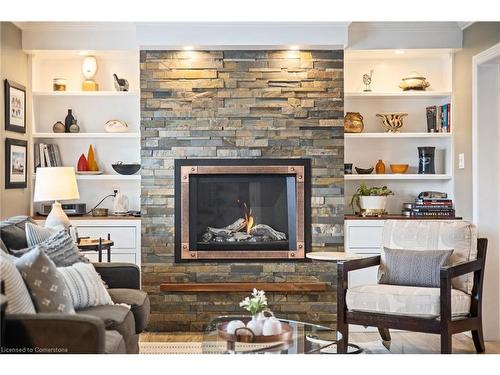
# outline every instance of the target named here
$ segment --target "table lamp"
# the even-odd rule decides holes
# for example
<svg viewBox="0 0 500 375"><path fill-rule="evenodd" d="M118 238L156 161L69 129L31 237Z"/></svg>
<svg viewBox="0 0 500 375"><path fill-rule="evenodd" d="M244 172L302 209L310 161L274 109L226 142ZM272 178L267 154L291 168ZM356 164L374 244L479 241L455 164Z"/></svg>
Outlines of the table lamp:
<svg viewBox="0 0 500 375"><path fill-rule="evenodd" d="M46 219L45 226L50 228L60 225L64 225L67 229L69 226L69 219L63 210L59 201L65 200L80 199L75 173L73 167L39 167L36 171L36 176L34 194L34 202L54 201L51 212Z"/></svg>

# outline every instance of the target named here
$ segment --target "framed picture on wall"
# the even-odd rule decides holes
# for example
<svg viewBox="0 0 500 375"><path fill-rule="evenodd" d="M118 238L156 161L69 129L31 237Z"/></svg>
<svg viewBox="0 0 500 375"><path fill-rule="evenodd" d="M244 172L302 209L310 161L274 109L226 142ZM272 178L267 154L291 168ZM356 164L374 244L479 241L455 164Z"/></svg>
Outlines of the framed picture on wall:
<svg viewBox="0 0 500 375"><path fill-rule="evenodd" d="M26 88L19 84L6 79L5 82L5 129L11 131L22 133L26 133Z"/></svg>
<svg viewBox="0 0 500 375"><path fill-rule="evenodd" d="M5 189L26 188L27 186L27 141L20 140L16 139L6 138L5 143Z"/></svg>

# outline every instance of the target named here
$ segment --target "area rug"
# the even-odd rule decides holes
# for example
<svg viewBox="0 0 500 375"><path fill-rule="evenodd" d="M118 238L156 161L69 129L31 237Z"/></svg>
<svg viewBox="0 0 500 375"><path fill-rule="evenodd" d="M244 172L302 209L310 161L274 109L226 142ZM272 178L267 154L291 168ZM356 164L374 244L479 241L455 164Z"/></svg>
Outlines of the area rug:
<svg viewBox="0 0 500 375"><path fill-rule="evenodd" d="M221 342L217 343L184 342L139 342L140 354L225 354L226 344ZM372 341L359 344L365 354L390 354L390 351L385 347L381 341ZM257 344L245 344L241 343L237 349L240 351L253 351L266 346ZM336 350L333 345L330 352L335 353Z"/></svg>

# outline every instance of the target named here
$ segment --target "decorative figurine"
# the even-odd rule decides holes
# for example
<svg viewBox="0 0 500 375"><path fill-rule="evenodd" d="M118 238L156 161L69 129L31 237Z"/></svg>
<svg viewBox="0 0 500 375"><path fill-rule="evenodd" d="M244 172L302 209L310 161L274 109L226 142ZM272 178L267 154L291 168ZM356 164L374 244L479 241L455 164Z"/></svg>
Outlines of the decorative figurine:
<svg viewBox="0 0 500 375"><path fill-rule="evenodd" d="M364 74L363 77L363 82L365 85L365 89L362 91L366 92L370 92L372 91L370 87L370 85L372 81L372 75L374 71L375 70L371 69L369 74Z"/></svg>
<svg viewBox="0 0 500 375"><path fill-rule="evenodd" d="M364 127L363 121L363 117L360 113L356 112L347 112L344 118L344 129L345 133L360 133L363 131Z"/></svg>
<svg viewBox="0 0 500 375"><path fill-rule="evenodd" d="M119 77L115 74L113 74L114 80L114 85L117 91L128 91L129 87L129 83L128 80L121 78L117 78Z"/></svg>

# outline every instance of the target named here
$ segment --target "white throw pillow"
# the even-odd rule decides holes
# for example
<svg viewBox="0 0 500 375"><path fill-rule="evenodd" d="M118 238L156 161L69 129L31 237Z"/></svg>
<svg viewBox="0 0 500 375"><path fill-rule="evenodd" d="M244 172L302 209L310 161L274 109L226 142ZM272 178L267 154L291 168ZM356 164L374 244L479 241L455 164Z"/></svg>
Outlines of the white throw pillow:
<svg viewBox="0 0 500 375"><path fill-rule="evenodd" d="M5 288L5 292L8 302L6 310L6 314L35 314L36 312L28 290L20 273L14 263L11 256L0 252L0 279L4 282Z"/></svg>
<svg viewBox="0 0 500 375"><path fill-rule="evenodd" d="M36 246L37 245L49 238L60 231L65 230L64 226L62 225L55 226L54 228L46 228L26 221L25 227L26 237L28 247Z"/></svg>
<svg viewBox="0 0 500 375"><path fill-rule="evenodd" d="M72 301L75 309L83 309L89 307L103 305L111 305L113 302L100 276L95 270L94 265L87 263L76 263L68 267L60 267L58 270L69 290Z"/></svg>

